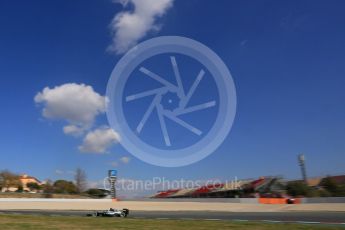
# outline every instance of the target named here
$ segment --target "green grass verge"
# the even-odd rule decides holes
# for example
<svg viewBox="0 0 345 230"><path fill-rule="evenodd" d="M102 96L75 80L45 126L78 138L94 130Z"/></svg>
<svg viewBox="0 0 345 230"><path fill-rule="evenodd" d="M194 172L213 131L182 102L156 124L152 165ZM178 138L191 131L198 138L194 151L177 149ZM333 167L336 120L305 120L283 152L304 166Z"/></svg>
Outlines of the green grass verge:
<svg viewBox="0 0 345 230"><path fill-rule="evenodd" d="M340 229L345 230L342 227L313 225L289 224L278 223L278 224L247 222L219 221L195 220L169 220L147 219L115 218L76 217L50 216L18 215L13 214L11 215L0 215L0 230L11 229L11 230L22 229L63 229L67 230L72 229L151 229L159 229L170 230L187 229L191 230L202 229L208 230L213 229L251 229L249 230L276 229L282 230L291 229Z"/></svg>

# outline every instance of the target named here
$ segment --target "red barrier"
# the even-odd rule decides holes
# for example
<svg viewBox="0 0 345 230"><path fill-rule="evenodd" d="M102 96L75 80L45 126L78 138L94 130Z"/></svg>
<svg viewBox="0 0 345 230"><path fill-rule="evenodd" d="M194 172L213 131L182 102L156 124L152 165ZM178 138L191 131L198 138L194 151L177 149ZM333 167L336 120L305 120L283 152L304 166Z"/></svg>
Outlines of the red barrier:
<svg viewBox="0 0 345 230"><path fill-rule="evenodd" d="M288 200L290 199L286 198L257 198L259 199L259 203L262 204L288 204ZM297 198L293 199L291 199L292 203L295 204L299 204L301 203L301 199Z"/></svg>

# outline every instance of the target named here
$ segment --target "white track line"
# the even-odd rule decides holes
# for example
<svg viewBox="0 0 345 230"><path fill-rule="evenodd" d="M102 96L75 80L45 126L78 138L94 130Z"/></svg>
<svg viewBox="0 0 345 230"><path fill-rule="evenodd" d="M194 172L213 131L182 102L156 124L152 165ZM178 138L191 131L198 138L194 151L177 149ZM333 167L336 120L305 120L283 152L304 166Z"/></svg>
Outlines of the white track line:
<svg viewBox="0 0 345 230"><path fill-rule="evenodd" d="M167 218L164 217L160 218L154 218L152 219L161 220L195 220L214 221L226 221L245 222L258 222L277 223L289 223L308 224L313 224L332 225L345 225L345 222L341 223L328 222L308 221L289 221L269 220L257 220L237 219L223 219L209 218L205 219L191 218ZM132 219L150 219L152 218L140 217L132 217ZM61 217L64 215L55 214L50 214L49 216ZM9 214L17 215L21 215L23 213L13 212ZM7 213L1 212L0 213L1 214L5 214ZM67 215L70 216L76 216L74 215ZM36 216L40 216L42 215L38 215Z"/></svg>
<svg viewBox="0 0 345 230"><path fill-rule="evenodd" d="M275 223L281 223L284 221L274 220L261 220L262 222Z"/></svg>
<svg viewBox="0 0 345 230"><path fill-rule="evenodd" d="M307 224L321 224L321 222L307 221L296 221L296 223Z"/></svg>

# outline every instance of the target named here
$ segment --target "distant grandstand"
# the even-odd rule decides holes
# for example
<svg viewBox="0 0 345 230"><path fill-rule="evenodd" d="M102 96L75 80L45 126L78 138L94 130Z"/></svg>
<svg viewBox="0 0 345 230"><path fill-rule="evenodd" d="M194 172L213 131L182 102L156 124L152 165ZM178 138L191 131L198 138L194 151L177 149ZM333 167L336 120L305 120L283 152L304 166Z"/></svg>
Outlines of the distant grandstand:
<svg viewBox="0 0 345 230"><path fill-rule="evenodd" d="M338 175L334 176L308 178L306 181L302 180L298 180L286 181L279 177L261 177L258 179L252 179L236 181L235 185L234 182L210 184L193 188L188 188L174 189L163 191L159 191L150 198L283 198L290 197L287 194L286 187L287 183L304 183L315 191L323 192L328 189L322 185L322 181L326 178L334 183L333 187L338 185L337 189L333 188L334 194L327 194L330 196L345 196L345 175Z"/></svg>
<svg viewBox="0 0 345 230"><path fill-rule="evenodd" d="M202 186L194 188L188 188L174 189L163 191L159 191L150 198L208 198L239 197L256 197L260 194L268 194L272 197L281 197L284 188L283 184L279 178L275 177L262 177L255 180L243 180L239 181L234 184L233 182L212 184Z"/></svg>

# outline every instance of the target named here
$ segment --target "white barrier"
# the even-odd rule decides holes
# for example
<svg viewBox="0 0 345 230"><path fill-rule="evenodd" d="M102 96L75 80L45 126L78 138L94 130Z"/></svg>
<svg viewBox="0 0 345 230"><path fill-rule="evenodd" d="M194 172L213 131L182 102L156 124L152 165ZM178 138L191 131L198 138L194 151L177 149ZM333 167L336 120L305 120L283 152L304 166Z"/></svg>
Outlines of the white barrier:
<svg viewBox="0 0 345 230"><path fill-rule="evenodd" d="M302 198L302 203L310 204L317 203L345 203L345 197L315 197L313 198Z"/></svg>

